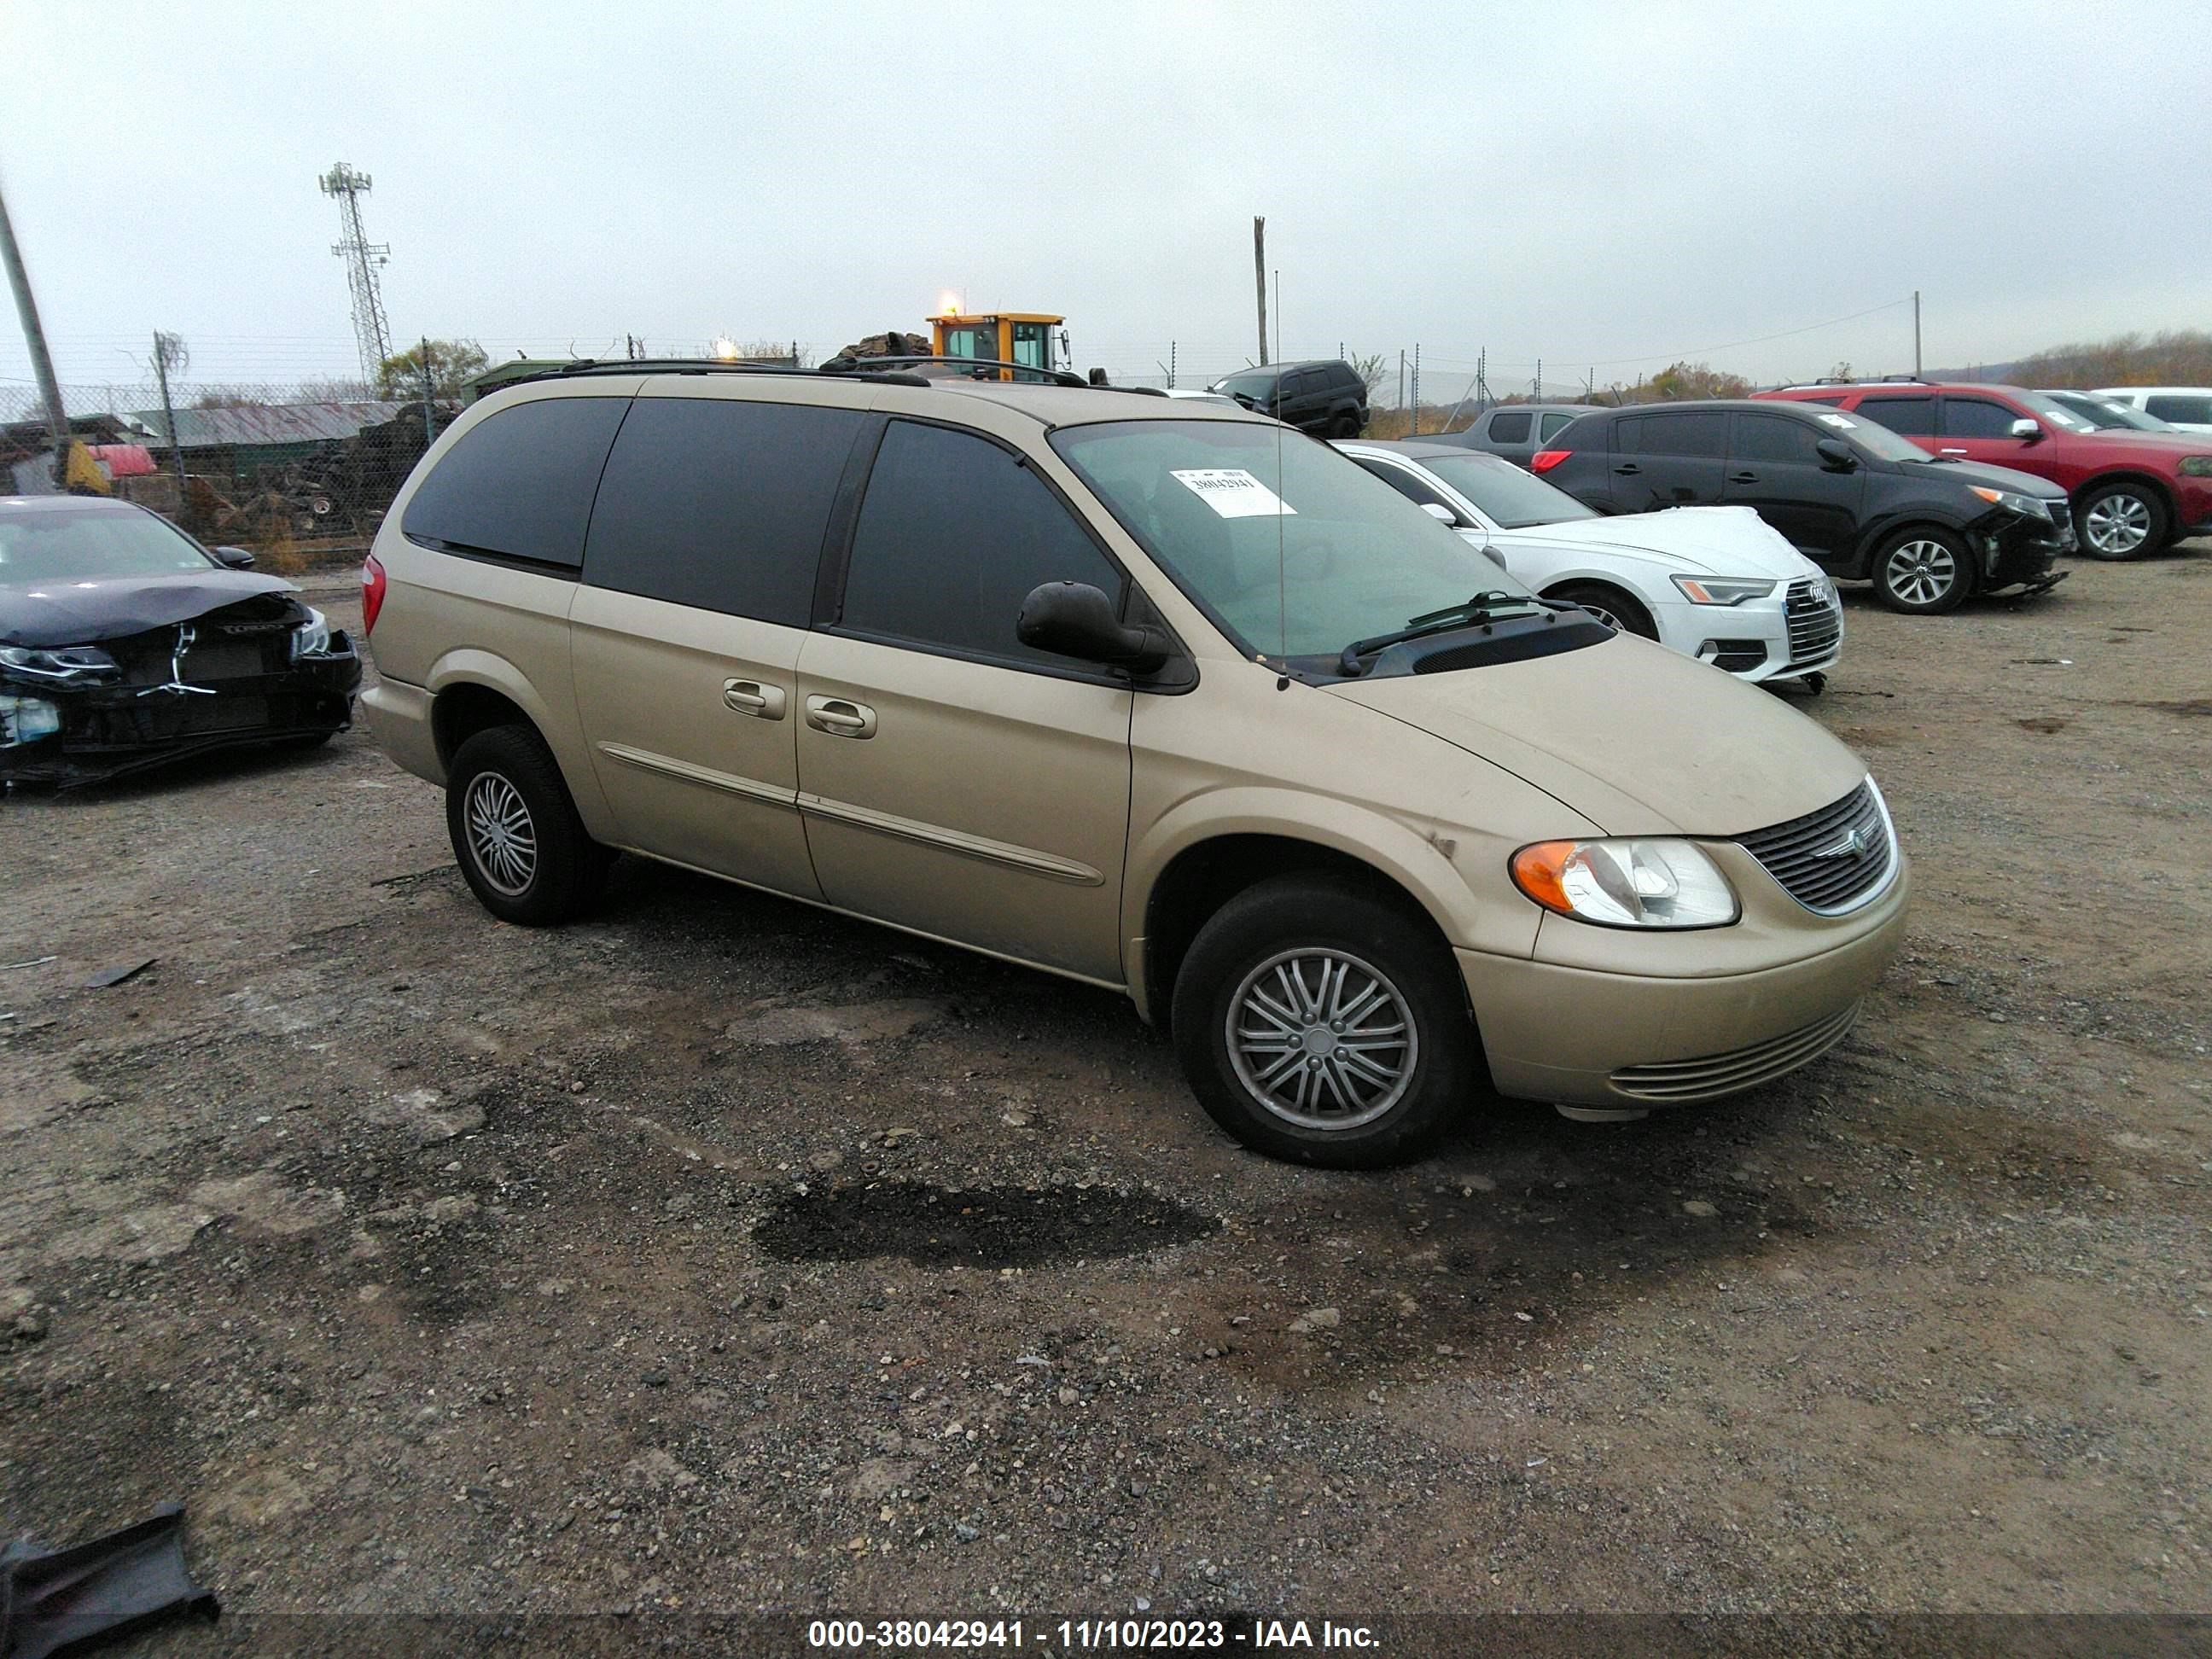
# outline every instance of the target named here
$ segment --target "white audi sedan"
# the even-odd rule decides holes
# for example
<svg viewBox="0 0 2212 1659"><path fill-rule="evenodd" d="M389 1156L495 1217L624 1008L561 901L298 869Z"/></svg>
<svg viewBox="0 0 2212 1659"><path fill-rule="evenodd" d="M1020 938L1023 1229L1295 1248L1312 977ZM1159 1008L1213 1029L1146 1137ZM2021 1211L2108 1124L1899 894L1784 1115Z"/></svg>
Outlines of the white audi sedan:
<svg viewBox="0 0 2212 1659"><path fill-rule="evenodd" d="M1434 442L1339 441L1334 447L1452 527L1546 598L1576 603L1618 630L1637 634L1752 682L1799 681L1817 693L1839 658L1844 629L1840 605L1832 580L1748 507L1688 507L1638 514L1602 517L1539 477L1494 455Z"/></svg>

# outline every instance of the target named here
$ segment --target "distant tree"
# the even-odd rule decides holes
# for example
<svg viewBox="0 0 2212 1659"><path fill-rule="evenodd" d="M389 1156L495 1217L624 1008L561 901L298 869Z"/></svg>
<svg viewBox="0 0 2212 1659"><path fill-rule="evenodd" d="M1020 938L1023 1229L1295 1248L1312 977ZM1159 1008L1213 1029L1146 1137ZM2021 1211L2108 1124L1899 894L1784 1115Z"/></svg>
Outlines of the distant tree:
<svg viewBox="0 0 2212 1659"><path fill-rule="evenodd" d="M2014 362L2010 371L2011 381L2021 386L2079 388L2131 384L2203 385L2212 382L2212 332L2198 330L2161 331L2146 339L2140 332L2130 332L2097 342L2071 343L2045 349Z"/></svg>
<svg viewBox="0 0 2212 1659"><path fill-rule="evenodd" d="M305 380L299 385L298 392L301 400L311 402L344 402L369 400L377 395L369 383L358 378L329 377Z"/></svg>
<svg viewBox="0 0 2212 1659"><path fill-rule="evenodd" d="M1713 370L1708 364L1677 362L1650 378L1643 400L1663 401L1715 398L1741 398L1750 395L1750 383L1742 377Z"/></svg>
<svg viewBox="0 0 2212 1659"><path fill-rule="evenodd" d="M1851 381L1854 378L1852 366L1847 359L1834 363L1828 371L1829 378L1841 381Z"/></svg>
<svg viewBox="0 0 2212 1659"><path fill-rule="evenodd" d="M476 342L469 340L429 340L384 360L376 376L377 394L384 398L414 399L423 397L426 372L431 397L438 398L458 398L466 381L489 367L489 357Z"/></svg>
<svg viewBox="0 0 2212 1659"><path fill-rule="evenodd" d="M1376 396L1388 375L1389 367L1383 354L1352 355L1346 360L1355 374L1359 376L1370 399Z"/></svg>

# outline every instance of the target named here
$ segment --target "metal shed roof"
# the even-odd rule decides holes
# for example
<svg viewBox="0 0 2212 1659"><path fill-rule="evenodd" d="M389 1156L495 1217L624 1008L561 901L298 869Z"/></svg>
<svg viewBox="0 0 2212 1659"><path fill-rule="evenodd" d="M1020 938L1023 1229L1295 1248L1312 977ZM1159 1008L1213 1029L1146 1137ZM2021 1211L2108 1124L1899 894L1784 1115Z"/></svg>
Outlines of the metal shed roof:
<svg viewBox="0 0 2212 1659"><path fill-rule="evenodd" d="M249 404L177 410L177 444L182 448L264 446L337 441L350 438L364 428L389 421L414 404L388 399L274 404ZM161 409L137 412L133 418L149 428L157 444L168 443L167 422Z"/></svg>

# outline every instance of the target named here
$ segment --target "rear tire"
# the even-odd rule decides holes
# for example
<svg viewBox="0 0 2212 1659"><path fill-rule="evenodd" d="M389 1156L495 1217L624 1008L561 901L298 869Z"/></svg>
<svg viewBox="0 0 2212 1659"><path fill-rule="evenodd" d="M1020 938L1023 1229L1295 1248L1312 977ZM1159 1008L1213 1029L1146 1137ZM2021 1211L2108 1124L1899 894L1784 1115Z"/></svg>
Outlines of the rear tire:
<svg viewBox="0 0 2212 1659"><path fill-rule="evenodd" d="M1341 414L1330 422L1328 436L1337 439L1350 439L1358 438L1364 424L1357 414L1348 411Z"/></svg>
<svg viewBox="0 0 2212 1659"><path fill-rule="evenodd" d="M2121 480L2094 489L2082 495L2077 511L2078 548L2089 556L2106 561L2120 561L2148 555L2165 547L2170 537L2170 520L2164 501L2148 485Z"/></svg>
<svg viewBox="0 0 2212 1659"><path fill-rule="evenodd" d="M534 729L510 724L478 732L461 744L447 771L447 815L450 838L463 876L484 908L501 920L524 926L554 926L579 915L598 896L615 854L587 836L551 753Z"/></svg>
<svg viewBox="0 0 2212 1659"><path fill-rule="evenodd" d="M1617 632L1623 632L1656 641L1660 638L1656 626L1648 610L1638 601L1623 591L1596 583L1570 583L1549 592L1546 597L1578 605Z"/></svg>
<svg viewBox="0 0 2212 1659"><path fill-rule="evenodd" d="M1476 1097L1487 1097L1474 1029L1451 955L1425 927L1382 899L1344 883L1305 875L1267 879L1233 897L1201 927L1177 973L1172 997L1171 1031L1186 1075L1204 1109L1218 1126L1249 1148L1285 1160L1345 1170L1382 1166L1418 1157Z"/></svg>
<svg viewBox="0 0 2212 1659"><path fill-rule="evenodd" d="M1948 530L1926 526L1901 531L1885 542L1873 561L1871 572L1878 597L1887 608L1906 614L1936 615L1954 611L1974 588L1974 568L1971 552L1963 539Z"/></svg>

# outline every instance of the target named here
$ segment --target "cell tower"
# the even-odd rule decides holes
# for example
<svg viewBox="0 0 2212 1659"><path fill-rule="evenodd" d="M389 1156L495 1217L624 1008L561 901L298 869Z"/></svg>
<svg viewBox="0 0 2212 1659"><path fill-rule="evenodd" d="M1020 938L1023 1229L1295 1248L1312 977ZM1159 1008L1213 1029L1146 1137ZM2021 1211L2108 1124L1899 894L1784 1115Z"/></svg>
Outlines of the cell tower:
<svg viewBox="0 0 2212 1659"><path fill-rule="evenodd" d="M373 383L391 353L388 326L380 299L377 268L388 262L389 246L368 242L363 227L358 199L372 189L371 177L341 161L318 180L324 193L339 199L344 239L332 246L332 252L346 260L352 311L364 379Z"/></svg>

